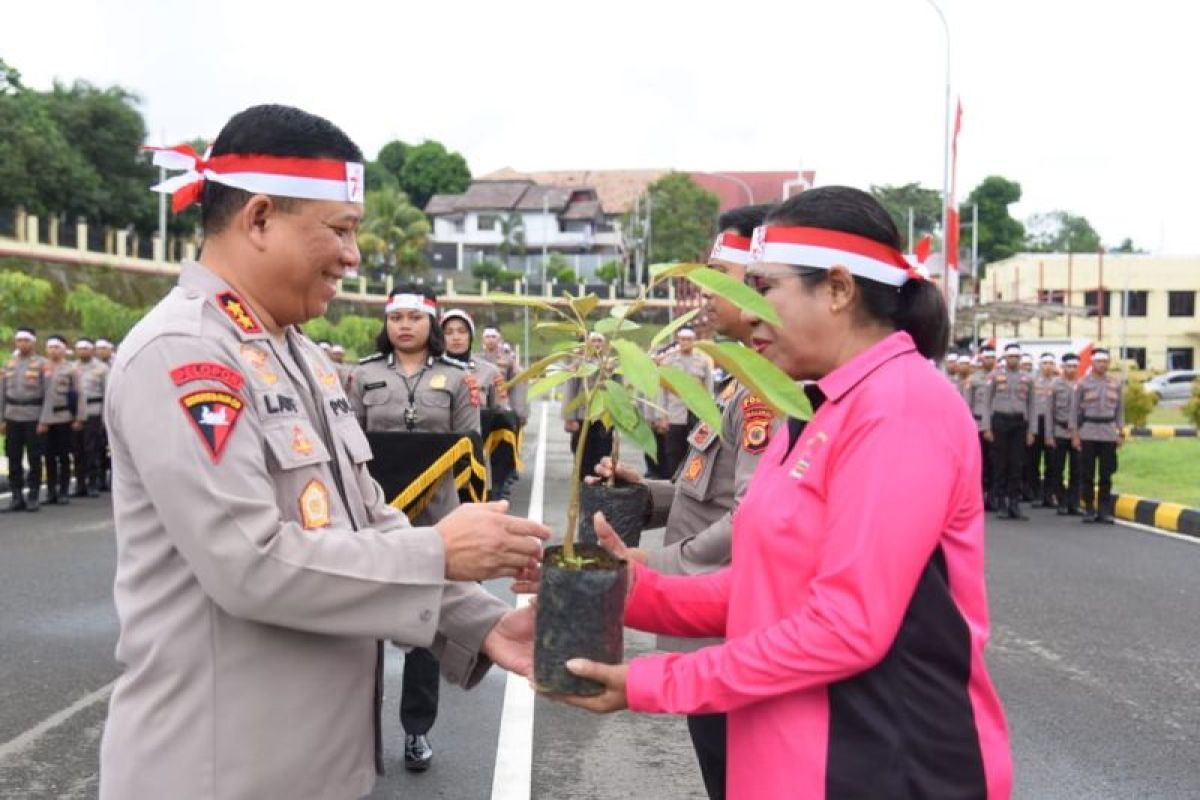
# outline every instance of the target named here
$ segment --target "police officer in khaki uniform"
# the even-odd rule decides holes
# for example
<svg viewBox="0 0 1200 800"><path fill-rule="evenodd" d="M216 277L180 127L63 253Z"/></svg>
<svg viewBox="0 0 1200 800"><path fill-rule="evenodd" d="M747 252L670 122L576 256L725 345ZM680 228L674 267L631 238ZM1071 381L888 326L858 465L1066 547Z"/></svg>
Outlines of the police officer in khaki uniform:
<svg viewBox="0 0 1200 800"><path fill-rule="evenodd" d="M445 357L444 337L438 323L436 298L430 290L412 286L396 289L388 298L385 322L377 341L377 352L361 360L351 379L351 399L362 428L369 432L450 433L479 433L481 396L478 383L463 365ZM415 648L406 654L400 705L400 720L405 733L405 768L411 771L428 770L434 753L427 737L437 717L439 697L439 670L436 656L426 648ZM460 505L452 470L440 477L428 504L413 521L416 525L434 525Z"/></svg>
<svg viewBox="0 0 1200 800"><path fill-rule="evenodd" d="M692 575L709 573L729 565L732 555L732 517L762 455L779 425L770 408L731 377L718 391L717 398L722 411L722 434L717 437L705 423L698 424L688 435L688 448L677 480L647 480L651 501L646 528L666 525L663 548L649 551L624 547L609 526L597 526L598 535L606 537L610 546L663 574ZM739 280L743 279L754 228L762 224L771 206L759 205L728 210L718 219L721 230L708 261L709 266ZM725 797L725 714L688 716L688 726L708 793L713 800ZM704 293L705 313L717 333L748 345L751 341L751 327L743 320L740 309L721 296ZM697 650L714 642L710 640L659 637L659 648L682 652ZM617 465L617 478L625 483L643 481L636 468L624 463ZM612 460L605 458L595 472L605 478L612 474Z"/></svg>
<svg viewBox="0 0 1200 800"><path fill-rule="evenodd" d="M1078 384L1074 393L1070 416L1073 448L1080 452L1082 497L1090 512L1084 516L1082 522L1113 524L1113 507L1111 487L1112 476L1117 470L1117 450L1124 442L1124 414L1123 383L1120 378L1108 374L1110 357L1108 349L1098 348L1093 351L1091 371ZM1098 492L1095 492L1098 468Z"/></svg>
<svg viewBox="0 0 1200 800"><path fill-rule="evenodd" d="M440 323L445 341L446 356L464 365L469 373L475 376L475 380L482 395L484 409L507 411L511 409L510 396L506 385L507 379L499 366L484 358L473 356L472 349L475 332L474 321L466 311L457 308L447 310L441 317Z"/></svg>
<svg viewBox="0 0 1200 800"><path fill-rule="evenodd" d="M613 441L612 432L599 420L593 421L588 428L586 439L582 435L582 424L587 412L583 402L572 403L585 389L581 378L572 378L563 383L562 412L565 432L570 434L571 455L577 454L582 438L584 451L580 465L580 476L584 478L592 474L600 460L611 453ZM597 332L588 333L583 359L599 359L607 343L606 336Z"/></svg>
<svg viewBox="0 0 1200 800"><path fill-rule="evenodd" d="M83 337L76 340L75 349L78 360L76 366L79 388L85 408L85 414L81 429L74 434L73 457L75 464L76 486L73 495L77 497L98 497L102 476L102 461L105 446L103 430L103 403L109 370L108 366L94 357L94 344L89 338Z"/></svg>
<svg viewBox="0 0 1200 800"><path fill-rule="evenodd" d="M1053 427L1052 438L1048 438L1046 443L1050 450L1050 464L1047 479L1057 504L1059 516L1079 516L1080 479L1079 454L1072 445L1070 417L1080 358L1071 352L1063 356L1061 361L1062 373L1054 382L1051 396L1050 415ZM1064 466L1067 472L1067 484L1063 482Z"/></svg>
<svg viewBox="0 0 1200 800"><path fill-rule="evenodd" d="M103 454L101 458L101 471L102 477L99 490L107 493L110 489L112 468L111 463L111 455L108 444L107 429L102 426L102 431L104 438ZM102 337L98 337L95 342L95 358L102 363L111 368L115 350L114 343Z"/></svg>
<svg viewBox="0 0 1200 800"><path fill-rule="evenodd" d="M985 511L993 511L999 508L998 492L993 473L992 442L984 434L985 398L989 377L995 368L996 356L994 348L987 346L980 350L978 363L964 385L964 398L974 417L978 433L981 455L981 472Z"/></svg>
<svg viewBox="0 0 1200 800"><path fill-rule="evenodd" d="M664 390L660 397L659 405L664 411L656 420L654 428L665 436L666 451L665 456L660 454L660 476L674 476L682 464L689 446L688 437L697 420L684 403L675 395ZM708 393L713 393L713 370L711 358L695 349L696 334L692 328L682 327L675 334L677 349L663 358L663 366L673 367L689 374L702 384Z"/></svg>
<svg viewBox="0 0 1200 800"><path fill-rule="evenodd" d="M117 558L115 598L121 629L116 656L125 669L113 690L100 758L100 800L276 798L351 799L370 793L378 767L382 640L390 639L439 651L444 675L452 682L472 687L492 662L531 675L532 616L492 597L473 581L508 575L528 576L548 530L503 514L504 504L465 505L433 527L414 527L387 503L365 468L372 454L351 406L320 350L295 327L325 312L340 277L360 262L355 233L362 216L361 151L333 124L295 108L259 105L234 116L220 133L205 167L169 181L179 207L201 196L205 241L200 263L182 264L179 284L128 334L110 376L105 413L113 452Z"/></svg>
<svg viewBox="0 0 1200 800"><path fill-rule="evenodd" d="M1034 441L1027 449L1023 496L1030 501L1038 500L1038 508L1055 508L1049 479L1050 447L1046 442L1053 439L1053 426L1050 410L1053 391L1058 375L1056 360L1052 353L1043 353L1039 358L1039 369L1033 379L1035 400L1034 420L1031 424L1031 431L1034 435Z"/></svg>
<svg viewBox="0 0 1200 800"><path fill-rule="evenodd" d="M1021 489L1025 452L1033 437L1029 426L1035 415L1033 378L1020 370L1020 345L1010 344L1005 347L1005 364L989 376L984 393L983 435L993 446L996 499L1003 501L1000 518L1015 520L1027 520L1020 509Z"/></svg>
<svg viewBox="0 0 1200 800"><path fill-rule="evenodd" d="M37 336L32 328L22 327L16 330L14 337L16 352L5 364L3 375L3 386L0 392L0 434L5 435L5 447L11 496L7 511L39 511L46 427L40 420L46 414L50 402L48 365L45 359L33 351ZM26 457L29 463L28 474L23 467ZM28 475L28 491L24 494L26 487L26 475Z"/></svg>
<svg viewBox="0 0 1200 800"><path fill-rule="evenodd" d="M48 400L43 409L40 421L46 428L46 448L47 504L69 504L71 468L72 439L75 433L82 430L86 412L85 399L80 389L75 365L66 360L66 340L58 335L50 335L46 341L48 383L47 388Z"/></svg>
<svg viewBox="0 0 1200 800"><path fill-rule="evenodd" d="M349 392L350 384L350 378L354 369L354 365L345 363L345 348L341 345L336 343L331 345L328 352L328 356L330 360L334 365L335 371L345 391Z"/></svg>

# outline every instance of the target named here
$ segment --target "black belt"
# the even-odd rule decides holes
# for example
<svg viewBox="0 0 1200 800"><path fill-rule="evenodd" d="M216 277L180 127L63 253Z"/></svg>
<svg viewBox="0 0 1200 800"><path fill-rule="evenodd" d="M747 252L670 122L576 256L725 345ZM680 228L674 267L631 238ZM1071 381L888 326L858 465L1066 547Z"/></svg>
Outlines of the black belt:
<svg viewBox="0 0 1200 800"><path fill-rule="evenodd" d="M56 407L52 407L52 411L56 413L70 410L70 406L60 406Z"/></svg>
<svg viewBox="0 0 1200 800"><path fill-rule="evenodd" d="M1109 417L1095 417L1083 416L1083 422L1102 423L1109 423L1117 421L1115 416Z"/></svg>
<svg viewBox="0 0 1200 800"><path fill-rule="evenodd" d="M19 406L40 406L44 401L43 399L27 400L21 400L6 397L6 403L10 405Z"/></svg>
<svg viewBox="0 0 1200 800"><path fill-rule="evenodd" d="M974 419L977 420L982 420L982 415L980 414L973 414Z"/></svg>
<svg viewBox="0 0 1200 800"><path fill-rule="evenodd" d="M993 416L1008 419L1016 419L1025 420L1025 416L1023 413L1015 412L993 412Z"/></svg>
<svg viewBox="0 0 1200 800"><path fill-rule="evenodd" d="M86 400L86 404L97 404L103 402L103 397L98 398L91 398Z"/></svg>

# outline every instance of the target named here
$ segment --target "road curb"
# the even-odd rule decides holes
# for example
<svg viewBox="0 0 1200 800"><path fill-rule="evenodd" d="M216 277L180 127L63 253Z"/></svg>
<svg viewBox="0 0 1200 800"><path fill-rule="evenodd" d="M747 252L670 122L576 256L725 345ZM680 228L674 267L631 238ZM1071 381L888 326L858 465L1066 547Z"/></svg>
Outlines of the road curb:
<svg viewBox="0 0 1200 800"><path fill-rule="evenodd" d="M1191 508L1175 503L1164 502L1128 494L1116 494L1114 516L1120 519L1158 528L1164 530L1193 537L1200 538L1200 509Z"/></svg>
<svg viewBox="0 0 1200 800"><path fill-rule="evenodd" d="M1196 427L1182 426L1152 425L1150 426L1126 426L1123 431L1127 437L1144 438L1194 438L1198 436Z"/></svg>

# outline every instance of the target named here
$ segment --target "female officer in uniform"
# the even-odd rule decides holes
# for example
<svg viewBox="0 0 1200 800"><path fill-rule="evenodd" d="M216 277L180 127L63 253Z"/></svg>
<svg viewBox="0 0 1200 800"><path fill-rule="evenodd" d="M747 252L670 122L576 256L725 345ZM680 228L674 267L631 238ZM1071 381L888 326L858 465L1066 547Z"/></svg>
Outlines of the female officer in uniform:
<svg viewBox="0 0 1200 800"><path fill-rule="evenodd" d="M603 695L566 701L598 712L624 708L657 713L728 713L728 794L729 798L1008 798L1012 788L1011 759L1004 716L982 656L989 628L984 576L984 523L974 423L955 390L930 363L945 354L948 317L937 288L920 277L901 254L902 240L889 214L869 194L843 186L807 190L779 206L755 233L747 279L771 304L784 324L776 327L754 319L753 345L794 379L816 382L808 391L816 410L804 428L791 421L772 440L734 517L732 565L702 576L666 576L636 564L625 624L645 630L684 636L724 635L726 643L693 653L650 655L621 666L574 660L568 666L607 685Z"/></svg>
<svg viewBox="0 0 1200 800"><path fill-rule="evenodd" d="M443 332L437 321L437 299L431 290L421 287L404 287L390 294L386 307L386 320L376 342L378 352L361 360L351 379L351 400L365 432L480 433L480 393L474 379L460 364L445 358ZM434 754L426 737L437 715L439 670L437 660L429 650L414 647L406 656L399 718L406 733L404 766L414 772L427 770ZM441 477L426 508L411 521L416 526L432 526L460 504L451 472Z"/></svg>

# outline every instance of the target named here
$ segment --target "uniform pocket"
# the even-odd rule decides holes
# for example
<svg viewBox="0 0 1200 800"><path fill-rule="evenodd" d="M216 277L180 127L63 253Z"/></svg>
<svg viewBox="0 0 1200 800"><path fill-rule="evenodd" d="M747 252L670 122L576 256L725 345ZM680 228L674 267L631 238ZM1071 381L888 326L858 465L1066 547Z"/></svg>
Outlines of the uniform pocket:
<svg viewBox="0 0 1200 800"><path fill-rule="evenodd" d="M269 450L279 470L289 470L330 461L330 454L307 420L303 420L270 426L263 430Z"/></svg>
<svg viewBox="0 0 1200 800"><path fill-rule="evenodd" d="M373 454L368 439L355 418L347 417L342 419L335 424L335 434L343 444L351 460L356 464L363 464L372 460Z"/></svg>
<svg viewBox="0 0 1200 800"><path fill-rule="evenodd" d="M365 391L362 398L363 405L367 407L385 405L391 400L392 394L390 389L385 386L384 387L372 388Z"/></svg>
<svg viewBox="0 0 1200 800"><path fill-rule="evenodd" d="M416 399L417 404L420 405L435 408L449 408L451 404L451 397L448 393L440 391L433 391L420 394Z"/></svg>

